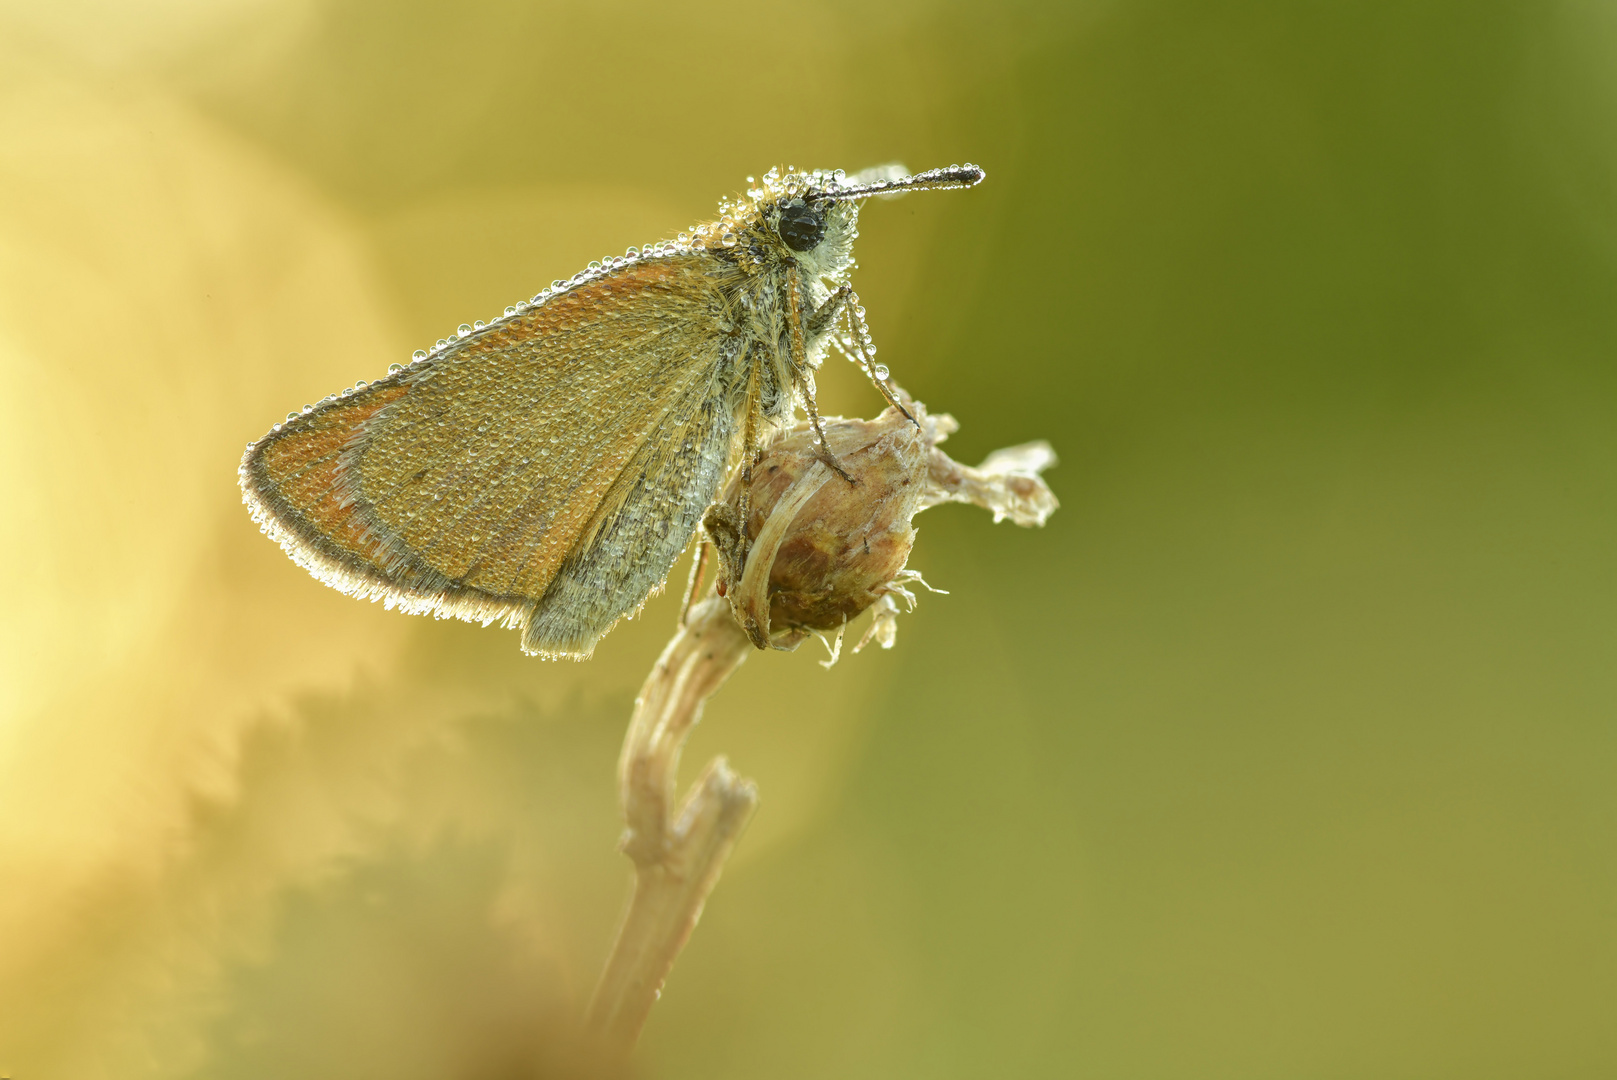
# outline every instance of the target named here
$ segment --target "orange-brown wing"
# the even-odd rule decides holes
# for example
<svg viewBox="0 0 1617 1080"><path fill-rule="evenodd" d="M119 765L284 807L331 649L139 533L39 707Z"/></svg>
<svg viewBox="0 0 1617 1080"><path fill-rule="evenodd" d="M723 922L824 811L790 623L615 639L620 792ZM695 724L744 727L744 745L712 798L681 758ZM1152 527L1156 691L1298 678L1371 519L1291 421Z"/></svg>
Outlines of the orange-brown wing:
<svg viewBox="0 0 1617 1080"><path fill-rule="evenodd" d="M524 648L552 655L585 655L617 618L634 610L665 577L721 481L731 454L740 348L708 255L683 254L631 263L457 341L442 352L348 396L331 399L248 448L241 471L245 499L260 522L300 564L334 587L411 610L525 627Z"/></svg>

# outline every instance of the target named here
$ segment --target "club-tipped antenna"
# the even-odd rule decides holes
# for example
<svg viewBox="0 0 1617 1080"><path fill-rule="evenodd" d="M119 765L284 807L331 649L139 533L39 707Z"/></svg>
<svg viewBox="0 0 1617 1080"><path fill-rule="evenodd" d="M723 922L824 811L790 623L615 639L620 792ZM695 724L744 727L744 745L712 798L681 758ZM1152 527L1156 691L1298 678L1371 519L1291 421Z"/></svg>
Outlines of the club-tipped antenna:
<svg viewBox="0 0 1617 1080"><path fill-rule="evenodd" d="M981 167L969 163L926 171L921 173L828 190L820 197L834 201L844 201L882 195L892 195L917 190L941 190L972 187L984 179L985 173Z"/></svg>

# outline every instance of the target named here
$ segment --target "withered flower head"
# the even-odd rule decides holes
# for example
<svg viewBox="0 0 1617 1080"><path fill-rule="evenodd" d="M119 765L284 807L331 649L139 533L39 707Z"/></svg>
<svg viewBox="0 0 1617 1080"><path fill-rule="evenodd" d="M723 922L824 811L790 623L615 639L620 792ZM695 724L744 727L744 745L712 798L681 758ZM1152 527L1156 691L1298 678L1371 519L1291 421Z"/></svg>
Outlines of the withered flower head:
<svg viewBox="0 0 1617 1080"><path fill-rule="evenodd" d="M756 647L794 648L812 631L842 631L850 620L875 606L874 620L858 649L873 639L891 648L899 599L914 607L908 584L925 582L906 566L915 536L912 519L921 510L944 501L973 502L1025 526L1041 524L1059 504L1038 473L1056 462L1052 450L1042 441L998 452L976 470L953 462L936 446L959 426L947 413L931 417L920 402L905 400L906 413L892 407L873 420L827 418L823 424L830 455L853 482L838 475L806 423L778 440L752 469L750 485L738 473L719 503L709 510L703 525L719 557L717 591L728 599L736 618Z"/></svg>
<svg viewBox="0 0 1617 1080"><path fill-rule="evenodd" d="M712 760L683 801L676 798L675 772L682 747L706 700L755 647L792 649L812 631L837 631L828 667L837 657L847 621L870 609L873 621L856 650L871 640L892 647L900 599L914 606L910 584L925 583L906 565L916 535L911 520L922 509L948 500L973 503L1024 526L1042 524L1058 503L1038 474L1056 461L1050 447L1041 441L997 452L975 470L950 460L936 445L958 426L948 415L932 416L887 382L901 404L872 420L823 420L824 447L807 424L786 434L737 477L705 517L703 528L720 565L712 593L697 601L706 558L696 559L685 616L641 689L620 760L619 785L626 830L622 848L636 864L636 885L590 1010L592 1028L631 1047L731 850L758 803L756 786L735 774L722 757Z"/></svg>

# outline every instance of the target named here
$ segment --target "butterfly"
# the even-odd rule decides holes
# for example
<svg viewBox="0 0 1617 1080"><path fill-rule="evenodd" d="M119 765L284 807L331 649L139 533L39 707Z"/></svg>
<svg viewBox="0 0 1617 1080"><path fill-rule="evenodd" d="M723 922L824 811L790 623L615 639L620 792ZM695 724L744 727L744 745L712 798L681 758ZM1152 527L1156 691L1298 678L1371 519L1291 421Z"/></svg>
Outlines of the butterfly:
<svg viewBox="0 0 1617 1080"><path fill-rule="evenodd" d="M485 324L468 326L385 375L294 413L246 450L238 473L245 503L259 526L312 575L341 591L404 610L519 628L525 653L586 659L604 634L658 591L730 472L750 469L761 448L802 409L819 431L813 374L832 346L850 357L896 402L888 371L876 362L863 308L849 282L860 203L870 197L976 185L985 173L969 163L911 175L891 166L850 177L840 171L772 170L742 196L721 202L719 217L671 240L600 261Z"/></svg>

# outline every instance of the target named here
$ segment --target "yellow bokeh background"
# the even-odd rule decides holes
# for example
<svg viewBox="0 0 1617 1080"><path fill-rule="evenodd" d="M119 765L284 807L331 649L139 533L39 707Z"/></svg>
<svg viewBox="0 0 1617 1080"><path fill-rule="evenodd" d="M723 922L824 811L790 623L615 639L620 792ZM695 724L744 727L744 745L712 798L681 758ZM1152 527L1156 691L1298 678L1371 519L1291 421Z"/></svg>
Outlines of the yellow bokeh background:
<svg viewBox="0 0 1617 1080"><path fill-rule="evenodd" d="M278 419L612 252L678 233L767 166L984 165L981 188L868 205L856 279L885 360L910 391L963 424L949 450L965 462L1036 437L1055 444L1061 512L1031 533L960 506L927 512L912 564L944 590L901 620L897 646L821 669L815 650L754 656L712 703L686 760L726 753L764 800L648 1025L633 1072L649 1077L1599 1077L1617 1069L1617 15L1593 2L1258 2L589 4L351 0L0 0L0 556L10 578L0 617L0 1075L17 1080L510 1079L611 1073L575 1032L626 891L612 770L634 695L675 618L664 596L577 666L522 658L513 632L400 616L321 587L256 532L234 486L240 450ZM827 411L874 414L879 397L840 361L820 381Z"/></svg>

